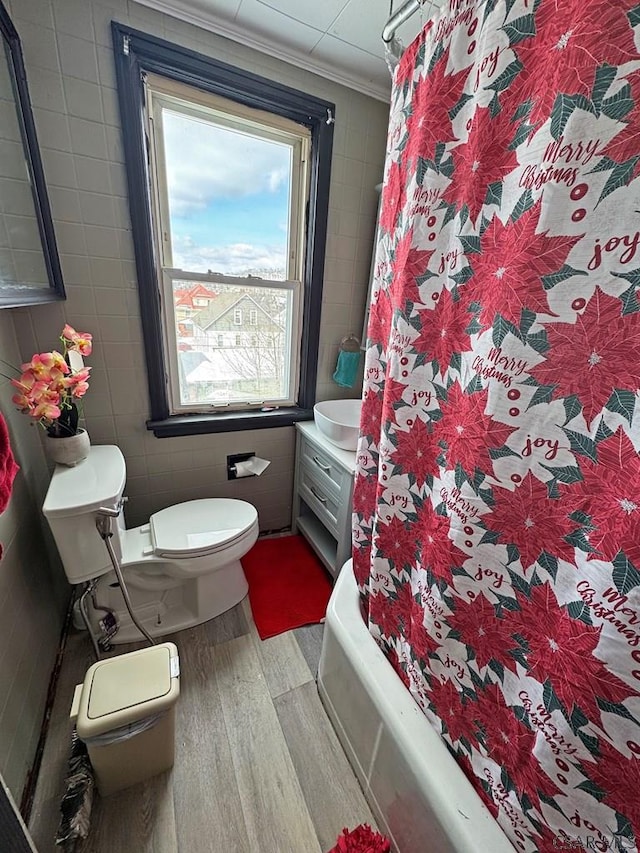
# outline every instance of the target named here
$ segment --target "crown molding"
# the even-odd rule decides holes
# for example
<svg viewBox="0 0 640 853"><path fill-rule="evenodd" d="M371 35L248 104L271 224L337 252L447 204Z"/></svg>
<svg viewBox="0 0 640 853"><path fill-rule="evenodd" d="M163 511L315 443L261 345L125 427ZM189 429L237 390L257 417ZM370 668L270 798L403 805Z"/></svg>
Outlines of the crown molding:
<svg viewBox="0 0 640 853"><path fill-rule="evenodd" d="M290 48L270 43L241 29L232 23L225 22L203 11L188 8L188 4L177 0L136 0L137 3L214 33L292 65L381 101L388 103L390 99L390 89L353 76L327 63L312 59L309 55Z"/></svg>

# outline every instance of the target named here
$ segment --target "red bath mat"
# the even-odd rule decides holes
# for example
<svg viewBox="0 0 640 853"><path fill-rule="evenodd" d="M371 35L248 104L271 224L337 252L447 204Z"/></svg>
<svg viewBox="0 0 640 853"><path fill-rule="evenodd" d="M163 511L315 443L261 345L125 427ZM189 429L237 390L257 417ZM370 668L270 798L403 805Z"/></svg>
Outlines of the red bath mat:
<svg viewBox="0 0 640 853"><path fill-rule="evenodd" d="M259 540L241 561L249 584L249 597L254 620L259 635L263 640L300 626L317 623L324 618L332 587L330 577L304 538L298 535Z"/></svg>

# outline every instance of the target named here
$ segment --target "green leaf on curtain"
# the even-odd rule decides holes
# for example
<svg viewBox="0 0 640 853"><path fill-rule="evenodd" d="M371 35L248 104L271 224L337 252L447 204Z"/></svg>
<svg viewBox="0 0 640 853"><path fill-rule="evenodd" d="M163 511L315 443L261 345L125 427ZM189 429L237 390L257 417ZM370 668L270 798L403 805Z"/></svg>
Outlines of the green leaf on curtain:
<svg viewBox="0 0 640 853"><path fill-rule="evenodd" d="M634 28L640 23L640 5L628 11L627 16L630 22L631 27Z"/></svg>
<svg viewBox="0 0 640 853"><path fill-rule="evenodd" d="M530 135L536 129L537 125L531 125L526 122L522 122L518 128L515 135L508 147L509 150L516 150Z"/></svg>
<svg viewBox="0 0 640 853"><path fill-rule="evenodd" d="M466 283L473 275L473 270L471 266L464 267L460 272L453 275L449 276L454 282L454 283L458 285Z"/></svg>
<svg viewBox="0 0 640 853"><path fill-rule="evenodd" d="M630 84L626 83L618 92L603 101L601 107L601 112L609 118L616 121L620 121L634 108L634 101L632 97Z"/></svg>
<svg viewBox="0 0 640 853"><path fill-rule="evenodd" d="M489 15L495 8L498 0L487 0L484 10L484 16L483 21L485 21Z"/></svg>
<svg viewBox="0 0 640 853"><path fill-rule="evenodd" d="M590 529L595 529L592 523L591 518L588 514L580 510L577 510L569 515L570 519Z"/></svg>
<svg viewBox="0 0 640 853"><path fill-rule="evenodd" d="M640 268L639 268L625 272L612 272L612 276L621 278L627 281L636 287L640 287Z"/></svg>
<svg viewBox="0 0 640 853"><path fill-rule="evenodd" d="M520 574L507 568L510 578L512 587L516 590L524 594L527 598L531 598L531 586Z"/></svg>
<svg viewBox="0 0 640 853"><path fill-rule="evenodd" d="M556 387L555 385L539 385L536 389L532 398L528 405L527 410L542 403L548 403L552 401L553 397L553 393Z"/></svg>
<svg viewBox="0 0 640 853"><path fill-rule="evenodd" d="M534 201L531 189L527 189L520 197L516 203L511 215L511 221L514 222L518 220L522 215L534 205Z"/></svg>
<svg viewBox="0 0 640 853"><path fill-rule="evenodd" d="M507 445L503 445L498 448L488 448L489 455L492 460L513 456L521 458L519 454Z"/></svg>
<svg viewBox="0 0 640 853"><path fill-rule="evenodd" d="M605 421L603 416L598 426L595 439L597 443L598 443L610 437L614 434L612 430L610 430Z"/></svg>
<svg viewBox="0 0 640 853"><path fill-rule="evenodd" d="M640 311L640 304L638 301L638 284L633 284L629 289L620 294L620 298L623 304L622 312L622 316ZM636 270L626 274L620 274L613 272L613 276L626 279L631 281L631 276L637 277L640 270Z"/></svg>
<svg viewBox="0 0 640 853"><path fill-rule="evenodd" d="M563 399L566 416L565 425L568 423L580 414L582 410L582 405L575 394Z"/></svg>
<svg viewBox="0 0 640 853"><path fill-rule="evenodd" d="M518 561L520 558L520 553L517 547L510 543L506 545L507 549L507 553L508 557L507 564Z"/></svg>
<svg viewBox="0 0 640 853"><path fill-rule="evenodd" d="M461 357L461 352L454 352L451 356L449 365L450 369L460 372L462 364Z"/></svg>
<svg viewBox="0 0 640 853"><path fill-rule="evenodd" d="M506 320L499 314L497 314L493 324L493 328L492 339L495 346L500 347L508 334L513 332L514 326Z"/></svg>
<svg viewBox="0 0 640 853"><path fill-rule="evenodd" d="M622 836L632 840L634 839L634 830L628 818L616 812L616 818L617 828L614 834L616 837Z"/></svg>
<svg viewBox="0 0 640 853"><path fill-rule="evenodd" d="M459 239L462 245L465 254L479 254L481 251L480 237L475 235L469 236L460 236Z"/></svg>
<svg viewBox="0 0 640 853"><path fill-rule="evenodd" d="M593 625L590 615L590 608L586 605L584 601L580 600L579 601L569 602L567 605L567 611L570 617L581 621L586 624Z"/></svg>
<svg viewBox="0 0 640 853"><path fill-rule="evenodd" d="M488 664L489 669L493 671L501 682L505 681L504 680L504 666L498 661L494 659L491 659ZM524 711L524 708L521 709Z"/></svg>
<svg viewBox="0 0 640 853"><path fill-rule="evenodd" d="M497 92L495 92L489 104L489 108L492 119L497 117L501 110L501 104Z"/></svg>
<svg viewBox="0 0 640 853"><path fill-rule="evenodd" d="M598 112L606 94L616 77L617 72L617 68L606 63L599 66L596 70L594 83L591 95L592 102Z"/></svg>
<svg viewBox="0 0 640 853"><path fill-rule="evenodd" d="M483 385L480 376L476 375L467 385L464 390L466 394L471 394L476 393L483 390Z"/></svg>
<svg viewBox="0 0 640 853"><path fill-rule="evenodd" d="M620 551L613 560L613 564L614 568L612 577L615 585L619 593L625 595L633 589L640 586L640 571L632 564L623 551Z"/></svg>
<svg viewBox="0 0 640 853"><path fill-rule="evenodd" d="M458 489L460 490L467 481L467 476L459 462L456 464L454 476L455 484Z"/></svg>
<svg viewBox="0 0 640 853"><path fill-rule="evenodd" d="M510 86L514 79L519 74L523 67L522 63L517 58L507 66L488 86L484 87L485 89L492 90L497 93L506 89Z"/></svg>
<svg viewBox="0 0 640 853"><path fill-rule="evenodd" d="M466 334L471 335L480 333L483 329L483 327L475 317L474 317L466 328L465 331Z"/></svg>
<svg viewBox="0 0 640 853"><path fill-rule="evenodd" d="M585 533L582 529L573 532L564 537L563 540L572 546L586 553L595 553L595 548L589 543Z"/></svg>
<svg viewBox="0 0 640 853"><path fill-rule="evenodd" d="M437 44L435 49L433 53L429 64L427 73L430 74L433 70L438 61L442 56L444 52L444 46L442 41Z"/></svg>
<svg viewBox="0 0 640 853"><path fill-rule="evenodd" d="M565 484L570 484L582 481L582 475L579 468L576 466L563 466L554 468L544 465L540 466L551 473L556 481Z"/></svg>
<svg viewBox="0 0 640 853"><path fill-rule="evenodd" d="M497 544L499 537L499 533L487 529L483 535L480 540L480 544L484 544L488 543L493 544Z"/></svg>
<svg viewBox="0 0 640 853"><path fill-rule="evenodd" d="M422 157L418 157L416 167L416 180L419 185L422 186L425 178L429 170L430 166L432 166L431 162Z"/></svg>
<svg viewBox="0 0 640 853"><path fill-rule="evenodd" d="M448 515L446 504L442 502L435 507L435 513L440 516L447 517Z"/></svg>
<svg viewBox="0 0 640 853"><path fill-rule="evenodd" d="M494 499L492 490L490 489L478 489L478 495L483 501L487 506L492 507L496 504Z"/></svg>
<svg viewBox="0 0 640 853"><path fill-rule="evenodd" d="M501 205L502 199L503 183L499 180L488 185L484 203L486 205L492 204Z"/></svg>
<svg viewBox="0 0 640 853"><path fill-rule="evenodd" d="M587 436L577 432L564 428L563 430L569 439L571 448L573 452L586 457L595 462L597 462L596 444L594 440Z"/></svg>
<svg viewBox="0 0 640 853"><path fill-rule="evenodd" d="M443 203L446 208L445 214L443 218L442 227L444 227L447 223L451 221L455 218L456 212L455 204L449 204Z"/></svg>
<svg viewBox="0 0 640 853"><path fill-rule="evenodd" d="M631 424L633 417L636 399L635 394L630 391L622 389L615 389L607 403L605 404L605 408L612 412L620 414Z"/></svg>
<svg viewBox="0 0 640 853"><path fill-rule="evenodd" d="M462 228L465 224L469 218L469 208L465 203L460 210L460 227Z"/></svg>
<svg viewBox="0 0 640 853"><path fill-rule="evenodd" d="M438 172L448 178L452 177L454 170L454 165L453 158L450 156L447 160L441 163L439 167Z"/></svg>
<svg viewBox="0 0 640 853"><path fill-rule="evenodd" d="M546 710L550 713L556 710L560 710L564 715L565 711L554 690L550 679L548 679L544 682L543 689L543 703Z"/></svg>
<svg viewBox="0 0 640 853"><path fill-rule="evenodd" d="M525 341L531 327L536 319L537 314L523 307L521 314L519 330L523 339Z"/></svg>
<svg viewBox="0 0 640 853"><path fill-rule="evenodd" d="M541 354L545 353L549 349L549 345L545 329L528 335L525 342L538 353Z"/></svg>
<svg viewBox="0 0 640 853"><path fill-rule="evenodd" d="M460 98L456 105L448 112L449 117L452 122L455 118L468 102L473 99L473 95L465 93L463 93Z"/></svg>
<svg viewBox="0 0 640 853"><path fill-rule="evenodd" d="M603 171L607 171L614 168L618 165L617 162L608 157L605 156L598 162L594 168L586 174L590 174Z"/></svg>
<svg viewBox="0 0 640 853"><path fill-rule="evenodd" d="M601 710L630 720L634 722L638 722L630 712L623 704L610 702L602 697L597 696L596 699L598 705Z"/></svg>
<svg viewBox="0 0 640 853"><path fill-rule="evenodd" d="M550 575L555 582L558 570L558 561L556 557L544 551L539 556L537 560L538 565Z"/></svg>
<svg viewBox="0 0 640 853"><path fill-rule="evenodd" d="M547 491L549 499L556 499L560 498L560 492L557 480L553 478L547 482Z"/></svg>
<svg viewBox="0 0 640 853"><path fill-rule="evenodd" d="M554 273L542 276L541 279L545 290L550 290L558 284L576 275L585 276L589 274L584 271L575 269L569 265L565 264L561 269Z"/></svg>
<svg viewBox="0 0 640 853"><path fill-rule="evenodd" d="M479 229L479 234L481 238L492 220L487 218L482 214ZM486 205L486 200L485 203Z"/></svg>
<svg viewBox="0 0 640 853"><path fill-rule="evenodd" d="M557 95L552 109L551 132L552 137L557 140L563 133L567 123L575 108L575 101L573 96L563 93Z"/></svg>
<svg viewBox="0 0 640 853"><path fill-rule="evenodd" d="M516 110L512 118L512 123L520 119L528 117L531 111L533 104L533 99L529 99L521 103Z"/></svg>
<svg viewBox="0 0 640 853"><path fill-rule="evenodd" d="M509 45L512 46L536 34L535 20L533 14L528 14L518 18L503 26L502 29L509 38Z"/></svg>
<svg viewBox="0 0 640 853"><path fill-rule="evenodd" d="M627 186L632 180L636 165L640 158L640 154L633 157L621 164L616 164L611 173L601 193L596 206L609 195L622 186Z"/></svg>

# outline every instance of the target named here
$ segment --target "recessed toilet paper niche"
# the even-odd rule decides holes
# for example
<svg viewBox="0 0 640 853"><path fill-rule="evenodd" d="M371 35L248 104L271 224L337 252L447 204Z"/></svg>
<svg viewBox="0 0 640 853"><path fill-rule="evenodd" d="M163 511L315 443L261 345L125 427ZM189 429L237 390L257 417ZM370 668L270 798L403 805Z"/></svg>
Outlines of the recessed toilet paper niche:
<svg viewBox="0 0 640 853"><path fill-rule="evenodd" d="M243 478L253 476L260 476L269 465L270 461L255 456L254 452L235 454L227 456L227 468L228 480Z"/></svg>

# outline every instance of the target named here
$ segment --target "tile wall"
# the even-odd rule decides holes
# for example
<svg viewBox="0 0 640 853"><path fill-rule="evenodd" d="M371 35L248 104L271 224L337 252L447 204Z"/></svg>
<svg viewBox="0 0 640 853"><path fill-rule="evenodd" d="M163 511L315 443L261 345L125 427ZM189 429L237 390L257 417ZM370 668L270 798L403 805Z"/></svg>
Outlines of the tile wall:
<svg viewBox="0 0 640 853"><path fill-rule="evenodd" d="M6 378L0 376L0 409L8 423L13 451L21 469L16 476L12 496L7 508L0 518L0 541L3 551L0 567L0 771L15 800L19 802L28 771L31 766L40 731L50 675L57 652L69 590L56 559L48 559L53 550L39 510L48 484L49 474L36 426L30 425L25 416L15 411L11 403L13 390ZM21 361L10 310L2 310L0 314L0 373L9 374L8 365L19 365Z"/></svg>
<svg viewBox="0 0 640 853"><path fill-rule="evenodd" d="M284 528L290 521L294 444L294 428L157 440L145 427L148 410L145 369L109 24L114 19L336 103L336 117L317 393L318 399L359 395L359 388L343 390L331 381L341 338L351 332L361 335L377 204L376 186L383 172L388 105L128 0L9 0L9 7L22 40L29 83L68 295L66 303L12 311L23 356L53 346L65 321L94 335L93 378L86 402L86 423L94 443L117 443L125 453L128 469L128 524L141 524L152 512L178 501L216 495L249 499L257 506L263 531ZM226 454L250 450L273 461L260 480L226 481Z"/></svg>

